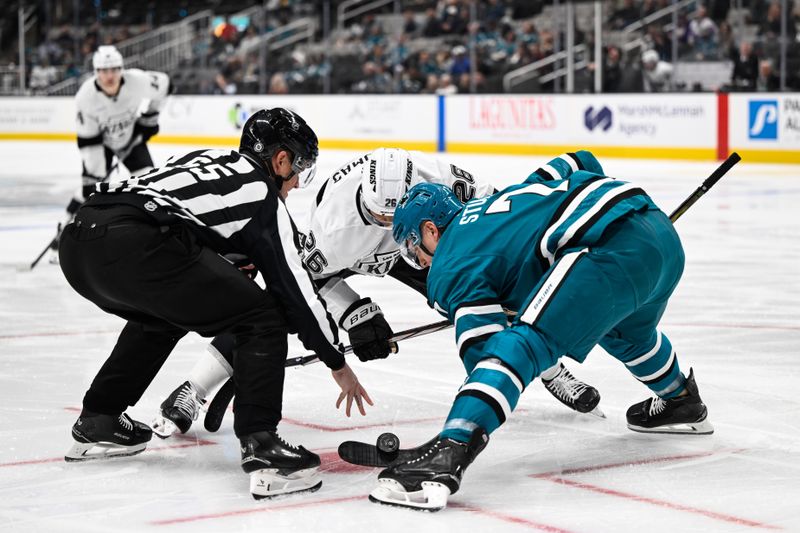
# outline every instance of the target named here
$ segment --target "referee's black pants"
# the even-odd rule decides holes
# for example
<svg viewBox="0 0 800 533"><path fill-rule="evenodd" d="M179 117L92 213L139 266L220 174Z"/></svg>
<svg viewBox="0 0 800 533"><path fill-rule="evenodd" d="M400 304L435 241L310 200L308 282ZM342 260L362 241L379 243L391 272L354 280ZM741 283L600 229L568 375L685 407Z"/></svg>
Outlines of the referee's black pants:
<svg viewBox="0 0 800 533"><path fill-rule="evenodd" d="M281 414L288 328L282 308L275 299L213 251L201 245L185 224L158 227L143 211L133 206L86 206L80 209L73 223L64 230L59 251L61 267L68 282L80 294L108 312L128 320L111 354L94 379L83 400L84 409L94 412L116 415L137 403L179 340L190 330L209 337L228 332L234 336L234 379L235 383L234 428L237 436L277 427Z"/></svg>

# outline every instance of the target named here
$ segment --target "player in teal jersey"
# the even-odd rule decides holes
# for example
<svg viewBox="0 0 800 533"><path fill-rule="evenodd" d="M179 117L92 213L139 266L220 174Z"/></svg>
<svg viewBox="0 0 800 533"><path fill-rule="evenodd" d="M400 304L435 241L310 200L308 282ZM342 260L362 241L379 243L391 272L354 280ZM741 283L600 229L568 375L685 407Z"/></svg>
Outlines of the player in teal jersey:
<svg viewBox="0 0 800 533"><path fill-rule="evenodd" d="M655 329L682 274L685 254L669 219L640 187L605 176L601 165L591 153L584 151L559 156L521 182L493 195L461 204L451 191L433 184L419 184L408 191L395 212L393 236L421 267L428 267L428 303L454 323L458 349L468 375L457 395L440 436L420 448L416 460L393 465L379 474L379 485L370 496L373 501L432 510L444 507L448 495L458 490L462 473L488 442L488 435L508 419L525 387L564 354L582 363L591 349L599 344L657 396L631 406L627 413L628 428L642 432L709 434L713 431L692 374L683 376L669 339Z"/></svg>

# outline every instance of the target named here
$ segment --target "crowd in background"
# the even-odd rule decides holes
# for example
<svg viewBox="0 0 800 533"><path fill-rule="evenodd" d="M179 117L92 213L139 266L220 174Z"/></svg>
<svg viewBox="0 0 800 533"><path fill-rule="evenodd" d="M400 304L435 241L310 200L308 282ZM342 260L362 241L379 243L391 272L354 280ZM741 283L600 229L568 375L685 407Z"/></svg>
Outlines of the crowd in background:
<svg viewBox="0 0 800 533"><path fill-rule="evenodd" d="M552 16L545 16L550 2L535 0L405 0L368 12L338 28L335 18L337 1L333 1L330 13L334 31L322 32L322 1L267 0L265 15L239 20L233 15L253 3L211 0L191 3L195 13L201 4L220 16L192 47L192 53L171 74L180 92L201 94L306 93L414 93L503 92L503 75L541 60L566 47L564 32L555 32ZM678 12L675 48L671 31L672 14L656 15L673 4L672 0L617 0L604 3L604 40L602 68L603 92L692 90L675 78L675 61L725 62L730 72L727 83L706 90L778 90L781 24L780 0L744 0L744 13L734 13L730 0L694 1ZM181 19L189 13L188 3L148 2L136 13L110 7L84 26L71 25L68 12L62 21L52 16L50 29L29 47L28 88L35 93L62 79L87 74L90 55L97 45L119 43L159 25ZM265 53L258 48L261 36L305 16L317 20L316 41ZM800 90L800 43L797 39L800 8L791 0L787 1L787 87ZM576 92L592 91L594 37L591 24L577 21L574 44L587 44L586 67L576 72ZM560 89L556 81L537 82L559 64L552 63L537 70L538 76L519 90L527 92L550 92ZM642 44L632 48L614 37L647 16L650 21L634 32ZM0 32L3 64L14 63L14 47L4 42L7 30Z"/></svg>

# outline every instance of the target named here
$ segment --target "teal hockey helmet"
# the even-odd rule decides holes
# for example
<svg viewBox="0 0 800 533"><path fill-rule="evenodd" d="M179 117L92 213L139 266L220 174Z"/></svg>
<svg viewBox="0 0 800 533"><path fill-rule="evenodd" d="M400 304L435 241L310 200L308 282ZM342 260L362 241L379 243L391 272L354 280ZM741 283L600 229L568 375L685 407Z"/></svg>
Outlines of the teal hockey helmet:
<svg viewBox="0 0 800 533"><path fill-rule="evenodd" d="M418 266L413 251L415 247L420 246L422 241L420 227L424 221L429 220L435 224L437 228L446 228L456 215L463 209L464 205L449 187L439 184L423 182L414 186L403 196L394 213L393 226L393 238L400 245L406 259L410 259Z"/></svg>

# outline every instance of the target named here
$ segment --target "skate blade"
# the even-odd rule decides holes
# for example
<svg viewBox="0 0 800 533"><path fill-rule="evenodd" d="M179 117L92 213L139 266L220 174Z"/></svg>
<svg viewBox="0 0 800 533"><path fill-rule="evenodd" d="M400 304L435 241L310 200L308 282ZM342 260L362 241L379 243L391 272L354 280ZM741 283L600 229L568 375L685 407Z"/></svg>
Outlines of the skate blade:
<svg viewBox="0 0 800 533"><path fill-rule="evenodd" d="M628 428L633 431L641 433L679 434L709 435L713 434L714 430L713 426L707 418L699 422L669 425L652 428L647 428L628 424Z"/></svg>
<svg viewBox="0 0 800 533"><path fill-rule="evenodd" d="M65 455L65 461L70 462L75 462L131 456L141 453L146 449L147 442L142 443L132 446L126 446L118 444L105 442L89 443L81 443L76 441L70 449Z"/></svg>
<svg viewBox="0 0 800 533"><path fill-rule="evenodd" d="M598 406L593 409L593 410L586 413L597 417L602 419L606 419L607 418L604 412Z"/></svg>
<svg viewBox="0 0 800 533"><path fill-rule="evenodd" d="M254 499L259 500L299 492L314 492L322 486L318 467L297 471L287 476L278 474L277 469L263 469L250 472L250 492Z"/></svg>
<svg viewBox="0 0 800 533"><path fill-rule="evenodd" d="M407 492L399 482L391 479L378 479L379 485L369 494L369 500L374 503L427 512L438 512L446 507L450 491L445 485L437 482L421 482L422 490L411 492Z"/></svg>
<svg viewBox="0 0 800 533"><path fill-rule="evenodd" d="M153 432L156 436L162 439L166 439L179 432L179 429L176 424L162 415L158 415L153 420L150 425Z"/></svg>

